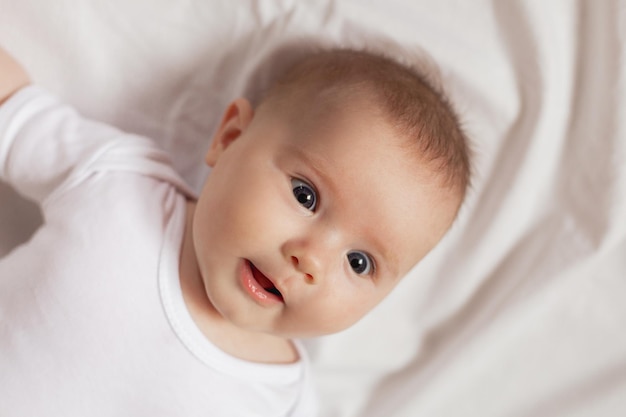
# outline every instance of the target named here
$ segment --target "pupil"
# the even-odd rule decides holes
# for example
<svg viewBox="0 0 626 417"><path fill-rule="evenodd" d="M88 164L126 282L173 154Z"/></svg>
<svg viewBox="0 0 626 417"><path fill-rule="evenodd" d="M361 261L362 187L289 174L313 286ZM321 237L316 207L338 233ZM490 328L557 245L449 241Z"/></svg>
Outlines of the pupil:
<svg viewBox="0 0 626 417"><path fill-rule="evenodd" d="M306 203L311 200L311 196L301 191L300 192L297 197L298 201L302 204Z"/></svg>
<svg viewBox="0 0 626 417"><path fill-rule="evenodd" d="M362 269L361 268L363 264L363 259L357 258L353 258L350 262L351 267L356 270Z"/></svg>

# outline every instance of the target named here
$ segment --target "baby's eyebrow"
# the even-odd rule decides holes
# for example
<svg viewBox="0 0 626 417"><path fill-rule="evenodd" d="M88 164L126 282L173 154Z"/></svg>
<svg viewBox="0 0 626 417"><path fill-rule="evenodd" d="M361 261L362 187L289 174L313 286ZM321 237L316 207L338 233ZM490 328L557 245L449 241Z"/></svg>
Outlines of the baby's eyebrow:
<svg viewBox="0 0 626 417"><path fill-rule="evenodd" d="M304 150L300 147L295 145L288 145L288 151L305 164L309 168L313 171L316 177L321 183L322 187L320 187L317 183L315 184L318 189L323 188L326 195L330 191L331 196L338 192L337 188L334 184L333 178L329 176L324 168L327 165L331 163L331 162Z"/></svg>

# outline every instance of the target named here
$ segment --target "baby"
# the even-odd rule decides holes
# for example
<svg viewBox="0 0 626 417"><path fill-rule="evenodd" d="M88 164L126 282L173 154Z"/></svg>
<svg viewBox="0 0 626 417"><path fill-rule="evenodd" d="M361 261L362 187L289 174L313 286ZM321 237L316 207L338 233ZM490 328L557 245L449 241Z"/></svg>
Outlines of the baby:
<svg viewBox="0 0 626 417"><path fill-rule="evenodd" d="M255 106L242 97L228 105L204 160L212 168L198 199L173 170L165 154L150 141L83 118L44 91L30 84L24 71L7 53L0 51L0 178L41 205L45 223L30 240L0 261L0 405L3 415L98 416L140 415L161 416L313 416L316 408L306 356L298 340L336 332L351 326L379 303L411 268L433 248L450 227L463 200L469 179L468 146L455 116L445 99L417 73L391 60L364 52L338 49L313 53L300 60L274 83Z"/></svg>

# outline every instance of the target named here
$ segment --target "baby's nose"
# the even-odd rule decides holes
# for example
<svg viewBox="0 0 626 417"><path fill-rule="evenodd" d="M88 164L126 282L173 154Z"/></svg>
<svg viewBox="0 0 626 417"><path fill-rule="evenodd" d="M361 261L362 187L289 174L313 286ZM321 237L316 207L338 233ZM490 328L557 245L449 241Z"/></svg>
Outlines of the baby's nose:
<svg viewBox="0 0 626 417"><path fill-rule="evenodd" d="M317 230L317 233L305 236L302 236L287 240L282 247L283 256L293 267L297 271L302 274L308 283L319 283L322 277L326 275L332 267L336 264L341 252L338 236L333 233L323 233L323 230Z"/></svg>
<svg viewBox="0 0 626 417"><path fill-rule="evenodd" d="M300 259L297 257L292 255L291 258L292 263L295 269L303 273L306 281L308 283L315 283L315 276L311 273L305 271L312 271L316 268L311 267L305 268L301 265ZM316 272L316 276L320 274Z"/></svg>

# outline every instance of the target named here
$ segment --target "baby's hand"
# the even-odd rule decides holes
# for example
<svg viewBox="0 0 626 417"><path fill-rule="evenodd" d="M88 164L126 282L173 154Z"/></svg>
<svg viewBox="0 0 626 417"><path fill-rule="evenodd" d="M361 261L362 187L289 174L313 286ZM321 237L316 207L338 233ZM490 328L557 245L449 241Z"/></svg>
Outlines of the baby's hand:
<svg viewBox="0 0 626 417"><path fill-rule="evenodd" d="M0 105L10 97L14 93L30 83L30 78L23 68L7 51L0 47Z"/></svg>

